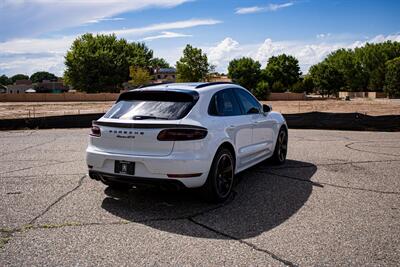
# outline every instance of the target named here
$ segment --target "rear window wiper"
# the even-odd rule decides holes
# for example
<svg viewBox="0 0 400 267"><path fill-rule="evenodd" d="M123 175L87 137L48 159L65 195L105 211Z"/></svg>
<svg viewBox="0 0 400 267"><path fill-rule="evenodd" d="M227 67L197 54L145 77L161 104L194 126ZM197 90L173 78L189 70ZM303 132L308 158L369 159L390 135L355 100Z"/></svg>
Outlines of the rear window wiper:
<svg viewBox="0 0 400 267"><path fill-rule="evenodd" d="M146 115L136 115L131 119L138 120L152 119L161 120L167 120L170 118L165 117L161 117Z"/></svg>

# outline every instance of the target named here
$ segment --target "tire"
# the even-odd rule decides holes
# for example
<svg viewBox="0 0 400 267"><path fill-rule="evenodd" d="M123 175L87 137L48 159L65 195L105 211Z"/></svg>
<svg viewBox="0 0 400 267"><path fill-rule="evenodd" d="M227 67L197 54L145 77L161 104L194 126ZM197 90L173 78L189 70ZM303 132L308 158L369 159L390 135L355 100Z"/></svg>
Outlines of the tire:
<svg viewBox="0 0 400 267"><path fill-rule="evenodd" d="M288 137L287 130L283 127L281 127L278 135L273 155L271 159L274 164L280 165L285 163L287 154Z"/></svg>
<svg viewBox="0 0 400 267"><path fill-rule="evenodd" d="M204 198L208 201L216 203L220 203L226 201L229 197L232 191L234 180L234 170L235 162L231 152L227 148L223 148L218 150L213 160L207 180L205 184L202 188L202 193Z"/></svg>

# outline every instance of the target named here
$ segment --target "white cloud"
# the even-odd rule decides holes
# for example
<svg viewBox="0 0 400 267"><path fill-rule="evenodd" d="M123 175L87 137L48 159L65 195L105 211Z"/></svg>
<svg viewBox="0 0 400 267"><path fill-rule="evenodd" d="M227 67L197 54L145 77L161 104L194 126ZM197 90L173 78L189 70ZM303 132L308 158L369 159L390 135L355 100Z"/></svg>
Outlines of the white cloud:
<svg viewBox="0 0 400 267"><path fill-rule="evenodd" d="M259 61L264 67L271 56L275 56L284 53L295 56L299 61L300 67L303 73L307 73L309 68L313 65L321 61L330 53L341 48L351 48L360 47L368 43L376 43L390 40L395 41L400 41L400 34L395 34L391 35L379 35L367 40L349 41L334 41L326 42L325 39L314 42L296 41L274 41L268 37L262 44L241 44L229 37L223 40L215 46L211 47L205 47L204 49L207 53L211 63L217 66L216 70L220 72L226 72L229 61L235 58L246 56Z"/></svg>
<svg viewBox="0 0 400 267"><path fill-rule="evenodd" d="M376 43L383 42L391 40L391 41L395 41L400 42L400 34L395 34L391 35L387 35L387 36L382 35L378 35L371 39L369 42Z"/></svg>
<svg viewBox="0 0 400 267"><path fill-rule="evenodd" d="M239 48L239 43L228 36L214 47L208 49L208 56L210 63L214 65L219 66L230 61L235 55L235 54L241 50L237 49Z"/></svg>
<svg viewBox="0 0 400 267"><path fill-rule="evenodd" d="M155 24L143 27L137 28L132 28L119 30L105 31L100 33L107 33L105 34L113 33L119 36L123 37L132 36L136 36L141 35L152 32L169 30L180 29L190 28L200 26L213 25L221 23L221 21L212 19L191 19L189 20L185 20L172 22Z"/></svg>
<svg viewBox="0 0 400 267"><path fill-rule="evenodd" d="M150 36L141 39L140 41L150 41L158 39L162 39L177 38L187 37L191 37L192 35L183 34L179 33L165 31L158 35Z"/></svg>
<svg viewBox="0 0 400 267"><path fill-rule="evenodd" d="M245 7L237 8L235 13L238 14L246 14L257 13L262 11L265 9L262 7L257 6L253 6L251 7Z"/></svg>
<svg viewBox="0 0 400 267"><path fill-rule="evenodd" d="M16 39L0 42L0 72L9 75L19 72L30 74L33 72L41 70L51 70L60 76L63 72L64 68L64 56L66 52L70 47L73 41L78 35L71 35L58 38L32 38ZM189 35L167 31L174 29L181 29L220 23L220 21L209 19L192 19L184 21L178 21L166 23L155 24L139 28L134 28L104 32L102 33L114 33L119 37L134 37L137 41L139 37L148 33L161 31L161 34L146 37L140 40L149 41L164 38L168 38L189 37ZM170 55L166 58L171 58Z"/></svg>
<svg viewBox="0 0 400 267"><path fill-rule="evenodd" d="M292 6L294 4L291 2L287 2L289 3L279 4L269 4L266 9L269 11L274 11L284 8Z"/></svg>
<svg viewBox="0 0 400 267"><path fill-rule="evenodd" d="M122 21L126 19L124 18L117 17L113 18L99 18L86 21L86 24L94 24L99 23L105 21Z"/></svg>
<svg viewBox="0 0 400 267"><path fill-rule="evenodd" d="M16 38L27 38L37 36L41 34L76 26L82 25L90 21L95 21L101 19L114 17L116 15L127 12L156 7L161 8L167 8L176 6L191 0L85 0L22 0L2 0L0 3L0 33L0 41Z"/></svg>
<svg viewBox="0 0 400 267"><path fill-rule="evenodd" d="M0 43L0 72L8 75L12 75L18 73L24 73L29 75L34 72L43 70L50 71L58 75L62 75L64 68L64 55L69 48L75 37L69 36L56 39L49 38L43 39L18 39Z"/></svg>
<svg viewBox="0 0 400 267"><path fill-rule="evenodd" d="M322 39L327 38L331 36L331 33L321 33L316 35L317 39Z"/></svg>
<svg viewBox="0 0 400 267"><path fill-rule="evenodd" d="M36 38L26 39L16 39L4 42L0 42L0 54L7 53L16 53L14 54L23 53L40 53L44 52L57 53L65 53L69 48L76 36L65 36L60 38L44 38L40 39Z"/></svg>
<svg viewBox="0 0 400 267"><path fill-rule="evenodd" d="M267 12L276 11L280 9L292 6L295 3L289 2L288 3L278 4L270 4L266 6L257 6L245 7L241 7L236 9L235 13L241 15L245 14L249 14L263 12Z"/></svg>

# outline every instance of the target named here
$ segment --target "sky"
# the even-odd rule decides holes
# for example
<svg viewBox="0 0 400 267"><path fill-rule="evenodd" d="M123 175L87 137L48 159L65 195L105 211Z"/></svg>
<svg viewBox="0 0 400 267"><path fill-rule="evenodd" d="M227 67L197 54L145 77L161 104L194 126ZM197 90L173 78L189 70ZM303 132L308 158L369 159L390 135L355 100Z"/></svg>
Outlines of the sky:
<svg viewBox="0 0 400 267"><path fill-rule="evenodd" d="M155 56L164 58L173 66L180 57L187 43L202 49L207 55L211 64L215 65L217 71L226 73L229 60L245 56L258 60L264 68L269 57L284 53L293 55L298 59L302 72L306 74L310 66L321 61L331 52L340 48L353 48L361 46L368 42L373 43L389 40L400 41L400 0L282 0L277 1L249 0L96 0L0 0L0 75L5 74L11 76L17 73L31 74L37 71L50 71L61 77L65 68L64 57L74 39L85 33L114 33L119 37L134 42L143 42L154 51Z"/></svg>

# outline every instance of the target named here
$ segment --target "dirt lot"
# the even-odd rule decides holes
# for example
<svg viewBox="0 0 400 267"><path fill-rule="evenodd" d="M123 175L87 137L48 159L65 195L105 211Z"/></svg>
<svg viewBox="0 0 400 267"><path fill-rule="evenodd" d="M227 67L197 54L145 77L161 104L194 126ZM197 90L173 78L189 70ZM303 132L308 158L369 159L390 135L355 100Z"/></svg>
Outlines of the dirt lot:
<svg viewBox="0 0 400 267"><path fill-rule="evenodd" d="M400 115L400 100L394 100L382 99L372 100L356 99L351 101L335 100L324 100L302 101L267 101L263 103L272 104L273 109L284 114L288 114L310 112L317 111L321 112L344 113L349 113L356 112L371 115Z"/></svg>
<svg viewBox="0 0 400 267"><path fill-rule="evenodd" d="M295 101L270 101L264 103L272 104L274 110L287 114L310 112L314 111L327 112L357 112L369 115L400 115L400 100L389 100L385 99L379 100L367 100L357 99L352 101L332 100ZM113 102L17 102L9 103L5 102L0 104L0 119L14 118L37 117L70 114L97 113L104 112L112 106Z"/></svg>
<svg viewBox="0 0 400 267"><path fill-rule="evenodd" d="M106 102L6 102L0 103L0 119L15 118L40 117L46 116L65 115L77 114L94 113L100 113L105 112L111 107L114 102L110 101Z"/></svg>

